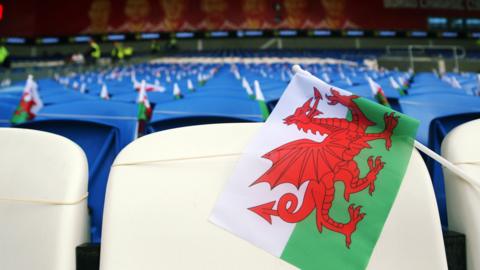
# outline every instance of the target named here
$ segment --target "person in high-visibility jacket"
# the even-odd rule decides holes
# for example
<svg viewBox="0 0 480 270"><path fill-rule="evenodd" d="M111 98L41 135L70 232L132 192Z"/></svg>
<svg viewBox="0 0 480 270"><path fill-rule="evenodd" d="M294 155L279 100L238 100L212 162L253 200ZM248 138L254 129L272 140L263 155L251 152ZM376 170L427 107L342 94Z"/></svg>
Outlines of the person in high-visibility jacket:
<svg viewBox="0 0 480 270"><path fill-rule="evenodd" d="M99 45L92 39L90 39L89 44L90 47L86 54L86 56L87 62L92 64L97 63L101 56L101 50Z"/></svg>
<svg viewBox="0 0 480 270"><path fill-rule="evenodd" d="M119 42L114 42L113 44L113 48L111 52L111 57L113 62L121 61L125 58L125 54L123 45Z"/></svg>
<svg viewBox="0 0 480 270"><path fill-rule="evenodd" d="M132 47L127 47L122 44L123 43L118 42L114 42L114 46L112 50L111 55L113 62L127 60L132 57L134 50Z"/></svg>
<svg viewBox="0 0 480 270"><path fill-rule="evenodd" d="M8 49L2 44L0 44L0 66L1 66L8 69L9 68L10 68L11 63Z"/></svg>
<svg viewBox="0 0 480 270"><path fill-rule="evenodd" d="M124 51L123 49L125 59L127 60L131 58L133 54L134 50L132 47L124 47Z"/></svg>

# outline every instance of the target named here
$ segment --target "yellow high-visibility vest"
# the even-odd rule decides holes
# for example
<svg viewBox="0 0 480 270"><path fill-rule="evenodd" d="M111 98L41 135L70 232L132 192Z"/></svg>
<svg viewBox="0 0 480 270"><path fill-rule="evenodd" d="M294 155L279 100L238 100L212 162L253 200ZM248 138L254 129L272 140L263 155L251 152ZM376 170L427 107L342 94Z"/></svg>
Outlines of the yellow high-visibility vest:
<svg viewBox="0 0 480 270"><path fill-rule="evenodd" d="M0 64L4 62L7 57L8 57L9 53L6 47L4 46L0 46Z"/></svg>
<svg viewBox="0 0 480 270"><path fill-rule="evenodd" d="M112 57L115 57L119 59L123 59L125 55L124 52L123 46L119 46L117 47L113 46L115 47L113 48L111 53Z"/></svg>
<svg viewBox="0 0 480 270"><path fill-rule="evenodd" d="M101 56L101 52L100 47L97 43L93 42L92 44L91 42L91 48L92 46L93 50L91 53L92 58L99 59Z"/></svg>
<svg viewBox="0 0 480 270"><path fill-rule="evenodd" d="M125 47L124 50L124 55L127 56L132 56L133 52L133 48L131 47Z"/></svg>

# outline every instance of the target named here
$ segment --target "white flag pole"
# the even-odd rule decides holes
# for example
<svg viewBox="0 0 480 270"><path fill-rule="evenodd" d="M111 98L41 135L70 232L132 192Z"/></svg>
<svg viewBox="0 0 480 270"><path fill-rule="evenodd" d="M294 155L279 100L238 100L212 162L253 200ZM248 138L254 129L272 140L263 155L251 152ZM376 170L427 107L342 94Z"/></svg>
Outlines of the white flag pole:
<svg viewBox="0 0 480 270"><path fill-rule="evenodd" d="M474 187L480 190L480 180L470 176L466 172L443 157L439 155L427 147L416 140L414 142L414 146L419 150L427 155L452 172L470 184ZM300 73L307 74L313 76L308 72L304 70L298 65L294 65L292 68L293 73Z"/></svg>
<svg viewBox="0 0 480 270"><path fill-rule="evenodd" d="M470 184L478 189L480 189L480 181L477 179L469 175L464 171L460 168L449 161L424 145L419 142L415 140L414 142L414 146L419 150L427 155L455 174L463 179Z"/></svg>

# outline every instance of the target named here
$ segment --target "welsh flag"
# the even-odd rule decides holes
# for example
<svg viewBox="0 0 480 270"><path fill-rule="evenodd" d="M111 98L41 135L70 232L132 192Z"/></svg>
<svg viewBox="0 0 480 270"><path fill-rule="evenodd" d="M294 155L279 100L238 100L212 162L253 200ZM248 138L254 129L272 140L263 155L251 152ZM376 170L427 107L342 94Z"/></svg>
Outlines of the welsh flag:
<svg viewBox="0 0 480 270"><path fill-rule="evenodd" d="M87 84L83 82L80 87L80 90L79 88L80 93L85 94L87 90L86 85Z"/></svg>
<svg viewBox="0 0 480 270"><path fill-rule="evenodd" d="M262 118L265 120L268 118L270 113L266 104L264 96L259 83L256 79L254 82L255 94L255 96L260 108L262 114Z"/></svg>
<svg viewBox="0 0 480 270"><path fill-rule="evenodd" d="M402 86L404 90L408 89L410 84L409 81L410 80L408 80L404 77L403 76L399 76L398 79L398 80Z"/></svg>
<svg viewBox="0 0 480 270"><path fill-rule="evenodd" d="M146 84L145 80L142 80L137 100L138 106L138 131L139 134L143 134L145 132L145 128L146 124L150 121L152 114L152 108L147 96L146 89Z"/></svg>
<svg viewBox="0 0 480 270"><path fill-rule="evenodd" d="M148 92L164 92L165 90L165 88L164 87L160 85L159 81L157 80L155 84L147 83L145 80L145 90ZM134 72L132 72L131 75L131 80L133 84L133 86L136 91L140 91L141 85L141 83L137 81L136 76Z"/></svg>
<svg viewBox="0 0 480 270"><path fill-rule="evenodd" d="M451 79L451 83L452 87L459 89L462 89L462 86L461 85L455 76L452 76Z"/></svg>
<svg viewBox="0 0 480 270"><path fill-rule="evenodd" d="M146 91L149 92L164 92L165 90L165 88L159 84L159 83L157 80L158 84L156 83L157 84L146 83L145 88ZM140 91L141 85L142 84L137 82L135 83L134 84L134 88L136 91Z"/></svg>
<svg viewBox="0 0 480 270"><path fill-rule="evenodd" d="M174 83L173 88L173 92L174 98L178 100L178 99L182 99L183 98L183 94L182 94L180 89L177 83Z"/></svg>
<svg viewBox="0 0 480 270"><path fill-rule="evenodd" d="M237 80L241 80L241 76L239 72L238 67L234 64L232 64L230 69L233 74Z"/></svg>
<svg viewBox="0 0 480 270"><path fill-rule="evenodd" d="M329 85L304 71L299 71L293 78L273 112L247 148L240 159L236 170L220 195L209 218L212 222L259 247L301 269L366 269L401 185L411 154L416 133L419 123L415 120L369 100Z"/></svg>
<svg viewBox="0 0 480 270"><path fill-rule="evenodd" d="M242 79L242 86L245 90L250 99L255 99L255 96L253 90L252 90L250 85L246 78L244 76Z"/></svg>
<svg viewBox="0 0 480 270"><path fill-rule="evenodd" d="M383 90L379 84L375 82L372 78L368 77L367 78L367 79L373 95L378 102L383 105L386 106L390 107L390 105L385 95Z"/></svg>
<svg viewBox="0 0 480 270"><path fill-rule="evenodd" d="M197 80L200 86L204 86L206 84L206 80L207 80L205 76L201 73L198 73L197 78Z"/></svg>
<svg viewBox="0 0 480 270"><path fill-rule="evenodd" d="M20 124L29 120L32 120L43 106L43 103L38 93L38 87L36 83L33 79L33 75L29 75L19 104L12 117L10 120L12 124Z"/></svg>
<svg viewBox="0 0 480 270"><path fill-rule="evenodd" d="M402 86L400 86L396 80L392 77L390 75L389 80L392 87L393 88L398 91L401 96L404 96L406 94Z"/></svg>
<svg viewBox="0 0 480 270"><path fill-rule="evenodd" d="M103 83L100 94L100 98L105 99L103 100L108 100L110 99L110 95L108 91L107 86L104 84Z"/></svg>
<svg viewBox="0 0 480 270"><path fill-rule="evenodd" d="M193 84L190 78L189 80L188 78L187 83L187 87L190 92L195 92L195 89Z"/></svg>

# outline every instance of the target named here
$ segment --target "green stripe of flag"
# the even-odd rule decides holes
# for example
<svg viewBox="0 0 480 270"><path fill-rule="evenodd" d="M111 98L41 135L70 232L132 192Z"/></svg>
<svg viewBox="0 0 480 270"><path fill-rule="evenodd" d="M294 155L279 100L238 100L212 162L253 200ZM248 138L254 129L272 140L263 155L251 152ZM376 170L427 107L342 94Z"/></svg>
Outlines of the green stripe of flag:
<svg viewBox="0 0 480 270"><path fill-rule="evenodd" d="M29 119L30 115L24 109L20 107L18 107L11 119L11 123L14 124L20 124L25 122Z"/></svg>
<svg viewBox="0 0 480 270"><path fill-rule="evenodd" d="M269 116L270 113L266 104L265 101L261 100L257 100L257 101L259 105L263 120L266 120Z"/></svg>
<svg viewBox="0 0 480 270"><path fill-rule="evenodd" d="M147 114L147 109L144 103L142 102L143 103L139 103L138 108L138 114L137 116L138 120L148 121L149 120Z"/></svg>
<svg viewBox="0 0 480 270"><path fill-rule="evenodd" d="M378 91L375 96L375 99L381 104L385 106L390 107L390 105L387 99L384 94L380 91Z"/></svg>

